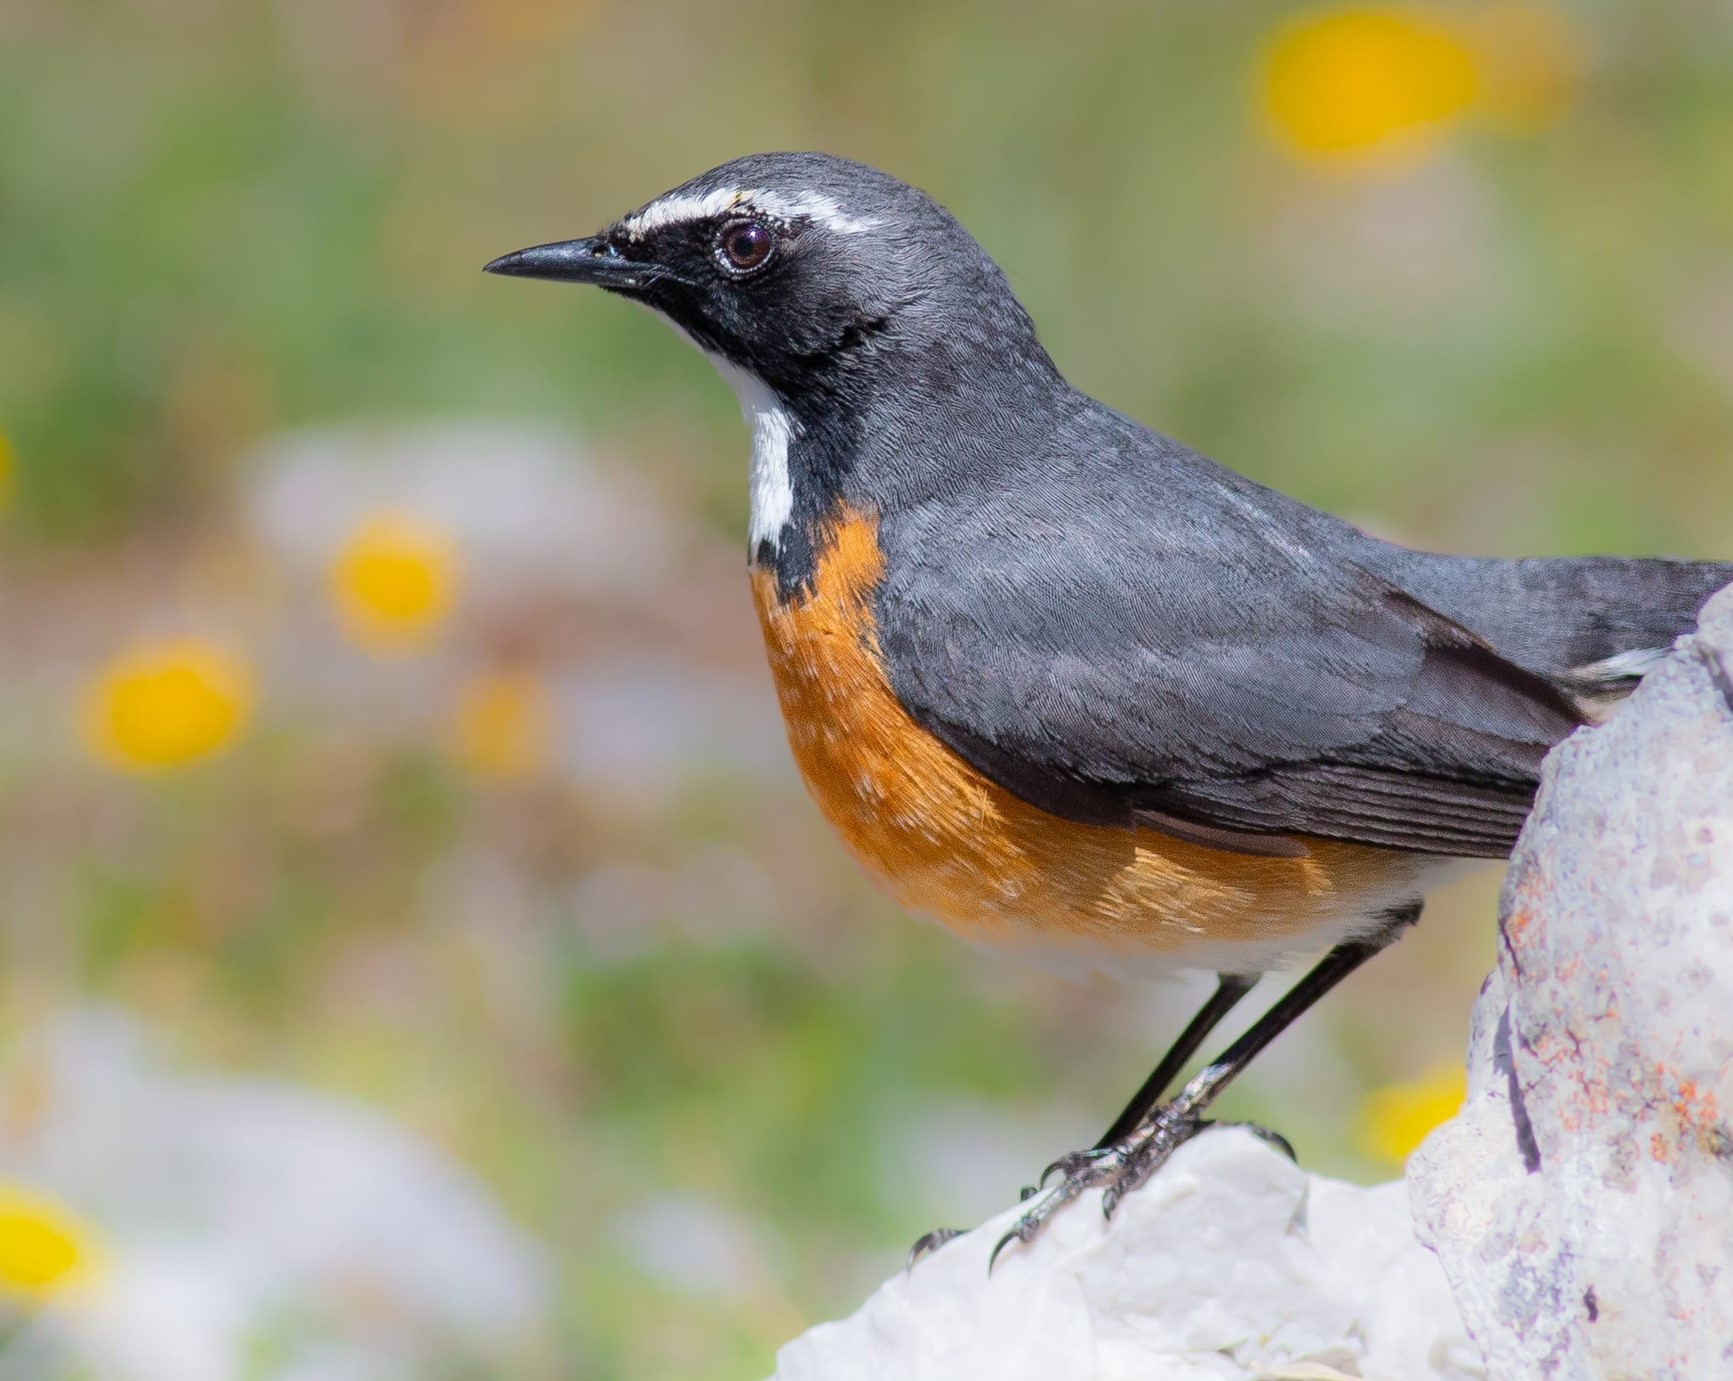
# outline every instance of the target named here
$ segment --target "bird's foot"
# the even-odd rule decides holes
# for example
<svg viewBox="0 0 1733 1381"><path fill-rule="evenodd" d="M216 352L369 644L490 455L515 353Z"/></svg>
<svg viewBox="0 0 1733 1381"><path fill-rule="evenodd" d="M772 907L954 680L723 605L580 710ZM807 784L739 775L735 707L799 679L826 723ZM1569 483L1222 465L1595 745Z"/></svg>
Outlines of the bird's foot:
<svg viewBox="0 0 1733 1381"><path fill-rule="evenodd" d="M912 1244L908 1254L906 1269L910 1270L923 1259L957 1237L964 1235L966 1229L952 1228L938 1228L924 1234Z"/></svg>
<svg viewBox="0 0 1733 1381"><path fill-rule="evenodd" d="M1255 1122L1241 1120L1239 1121L1212 1121L1201 1125L1213 1126L1225 1129L1234 1128L1245 1130L1292 1162L1298 1164L1297 1154L1288 1139L1279 1132Z"/></svg>
<svg viewBox="0 0 1733 1381"><path fill-rule="evenodd" d="M1110 1219L1123 1197L1143 1184L1168 1158L1175 1149L1210 1124L1201 1120L1192 1104L1182 1096L1156 1109L1147 1119L1122 1140L1109 1146L1070 1153L1048 1166L1034 1190L1025 1192L1025 1199L1035 1196L1035 1201L996 1244L989 1258L989 1272L1005 1247L1014 1242L1029 1244L1058 1212L1089 1189L1103 1188L1102 1207L1104 1216ZM1050 1190L1045 1187L1056 1174L1060 1179Z"/></svg>

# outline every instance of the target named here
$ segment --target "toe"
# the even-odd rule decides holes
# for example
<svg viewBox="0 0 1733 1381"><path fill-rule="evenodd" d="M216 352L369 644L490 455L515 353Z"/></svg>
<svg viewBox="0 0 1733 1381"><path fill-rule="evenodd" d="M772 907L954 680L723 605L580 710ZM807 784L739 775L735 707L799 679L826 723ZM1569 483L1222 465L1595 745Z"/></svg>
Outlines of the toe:
<svg viewBox="0 0 1733 1381"><path fill-rule="evenodd" d="M913 1243L909 1251L906 1269L912 1270L918 1262L955 1238L964 1234L965 1230L954 1228L939 1228L924 1234Z"/></svg>
<svg viewBox="0 0 1733 1381"><path fill-rule="evenodd" d="M1031 1219L1028 1214L1018 1220L1009 1231L1002 1236L994 1246L990 1254L987 1269L990 1276L1000 1255L1006 1247L1013 1242L1026 1243L1032 1239L1039 1224Z"/></svg>

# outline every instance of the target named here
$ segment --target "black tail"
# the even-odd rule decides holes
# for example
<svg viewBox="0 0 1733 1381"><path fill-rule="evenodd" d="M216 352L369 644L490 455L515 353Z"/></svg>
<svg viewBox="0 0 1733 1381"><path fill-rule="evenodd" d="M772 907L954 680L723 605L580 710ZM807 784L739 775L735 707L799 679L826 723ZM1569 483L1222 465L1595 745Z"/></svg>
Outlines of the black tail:
<svg viewBox="0 0 1733 1381"><path fill-rule="evenodd" d="M1679 635L1694 629L1697 615L1712 594L1733 582L1733 563L1595 557L1506 560L1471 559L1389 549L1381 575L1489 642L1506 659L1579 695L1603 695L1629 689Z"/></svg>

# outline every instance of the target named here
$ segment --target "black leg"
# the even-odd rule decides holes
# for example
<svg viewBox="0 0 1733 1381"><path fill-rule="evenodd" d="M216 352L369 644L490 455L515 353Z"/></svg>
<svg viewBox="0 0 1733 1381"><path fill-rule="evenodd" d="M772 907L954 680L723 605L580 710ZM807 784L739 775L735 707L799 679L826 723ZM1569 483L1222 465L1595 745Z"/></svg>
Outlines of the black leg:
<svg viewBox="0 0 1733 1381"><path fill-rule="evenodd" d="M1151 1113L1161 1096L1228 1012L1256 985L1257 977L1221 974L1215 991L1191 1020L1157 1066L1096 1145L1098 1151L1124 1139ZM909 1266L963 1232L959 1229L941 1228L923 1235L910 1247ZM1055 1169L1074 1158L1068 1156L1065 1162L1056 1162L1041 1173L1043 1185ZM1039 1189L1032 1187L1024 1189L1025 1198L1033 1196Z"/></svg>
<svg viewBox="0 0 1733 1381"><path fill-rule="evenodd" d="M1272 1042L1341 981L1388 945L1391 936L1343 943L1334 948L1219 1057L1204 1068L1184 1086L1174 1102L1183 1103L1191 1114L1201 1113Z"/></svg>
<svg viewBox="0 0 1733 1381"><path fill-rule="evenodd" d="M1052 1215L1087 1189L1104 1185L1103 1210L1110 1215L1122 1196L1142 1183L1177 1147L1201 1129L1201 1114L1259 1053L1341 981L1385 947L1420 914L1418 903L1391 914L1389 926L1372 936L1336 946L1220 1056L1187 1082L1173 1100L1159 1107L1119 1142L1064 1158L1053 1167L1064 1171L1064 1179L1027 1211L994 1249L988 1266L1011 1241L1030 1242Z"/></svg>
<svg viewBox="0 0 1733 1381"><path fill-rule="evenodd" d="M1215 991L1182 1032L1152 1073L1096 1144L1095 1149L1104 1149L1121 1140L1137 1127L1154 1108L1162 1095L1210 1034L1256 983L1256 977L1221 973Z"/></svg>

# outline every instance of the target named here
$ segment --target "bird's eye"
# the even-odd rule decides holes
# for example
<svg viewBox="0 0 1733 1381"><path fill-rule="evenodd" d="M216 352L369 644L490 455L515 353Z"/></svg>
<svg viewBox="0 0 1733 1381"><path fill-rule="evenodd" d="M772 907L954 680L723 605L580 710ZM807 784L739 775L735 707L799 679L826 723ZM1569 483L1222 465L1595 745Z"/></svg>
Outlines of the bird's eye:
<svg viewBox="0 0 1733 1381"><path fill-rule="evenodd" d="M719 255L726 267L738 273L744 273L760 268L769 260L775 245L773 234L766 225L753 220L731 222L719 231L716 243Z"/></svg>

